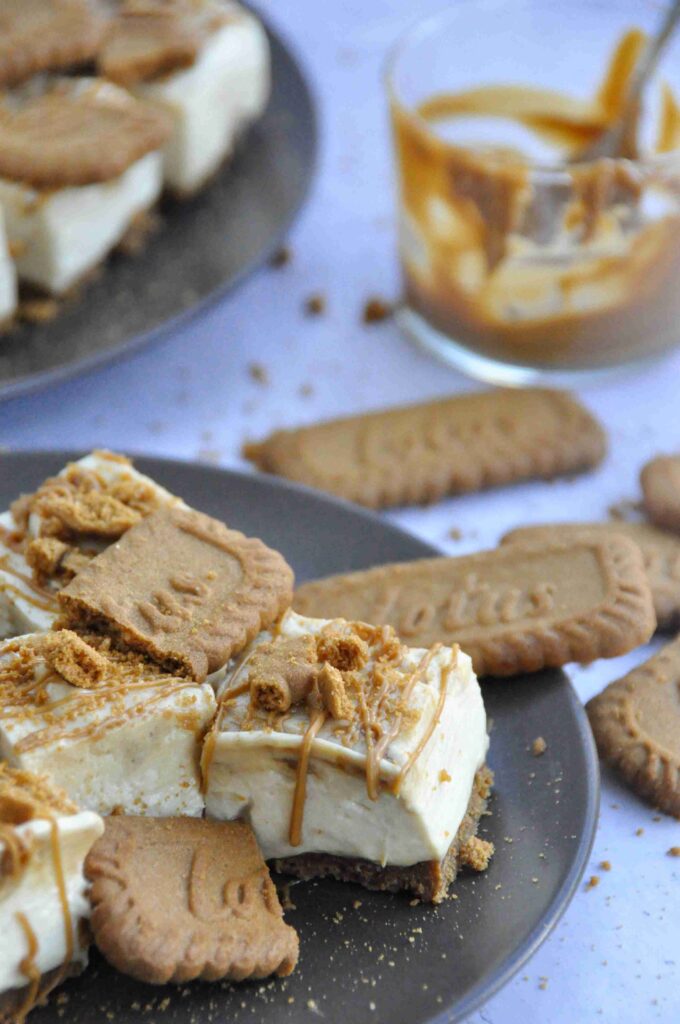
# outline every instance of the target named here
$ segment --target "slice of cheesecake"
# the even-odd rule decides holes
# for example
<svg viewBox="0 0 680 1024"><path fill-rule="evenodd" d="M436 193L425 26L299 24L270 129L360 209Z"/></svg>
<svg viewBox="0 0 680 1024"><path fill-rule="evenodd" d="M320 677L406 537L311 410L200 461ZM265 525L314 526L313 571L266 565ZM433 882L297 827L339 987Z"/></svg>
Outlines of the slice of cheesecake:
<svg viewBox="0 0 680 1024"><path fill-rule="evenodd" d="M126 457L98 449L63 468L58 475L45 481L33 494L20 496L8 511L0 514L0 638L48 630L52 627L59 610L55 596L90 560L116 540L131 526L162 505L183 505L182 501L136 469Z"/></svg>
<svg viewBox="0 0 680 1024"><path fill-rule="evenodd" d="M157 104L172 117L173 133L164 150L164 176L166 187L176 194L187 196L199 190L233 151L240 133L264 112L270 89L270 56L266 34L258 19L232 0L123 0L109 27L99 57L100 74L128 88L134 95Z"/></svg>
<svg viewBox="0 0 680 1024"><path fill-rule="evenodd" d="M100 816L90 811L81 811L59 790L50 785L44 778L11 768L0 761L0 1019L4 1021L22 1021L33 1006L44 999L65 978L82 970L87 962L88 931L83 926L91 914L83 869L85 857L104 829Z"/></svg>
<svg viewBox="0 0 680 1024"><path fill-rule="evenodd" d="M0 645L0 756L15 767L47 776L82 807L104 814L117 813L159 815L202 815L204 806L198 761L203 737L215 714L215 696L211 683L200 684L168 674L139 655L113 650L108 639L97 636L80 637L67 629L14 639Z"/></svg>
<svg viewBox="0 0 680 1024"><path fill-rule="evenodd" d="M202 762L208 815L222 819L245 817L251 823L264 854L277 868L305 878L328 875L383 890L410 890L426 901L440 902L461 863L484 867L492 848L474 835L492 783L485 761L488 741L483 699L469 658L455 646L413 650L403 645L390 628L340 620L310 619L288 612L277 630L261 634L246 650L218 690L218 715L204 745Z"/></svg>
<svg viewBox="0 0 680 1024"><path fill-rule="evenodd" d="M162 147L172 131L168 116L156 106L143 103L112 83L100 79L70 78L55 79L35 80L2 96L0 103L0 204L4 208L8 237L20 281L52 295L61 296L91 273L120 241L132 224L156 204L162 185Z"/></svg>

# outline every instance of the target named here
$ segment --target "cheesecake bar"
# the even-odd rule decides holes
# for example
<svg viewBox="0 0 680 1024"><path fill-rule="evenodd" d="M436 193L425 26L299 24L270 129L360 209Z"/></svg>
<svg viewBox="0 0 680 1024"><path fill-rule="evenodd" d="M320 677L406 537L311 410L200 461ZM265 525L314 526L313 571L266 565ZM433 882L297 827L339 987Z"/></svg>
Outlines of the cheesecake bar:
<svg viewBox="0 0 680 1024"><path fill-rule="evenodd" d="M67 78L34 81L3 95L0 105L0 204L4 209L7 231L20 282L59 297L81 281L105 259L135 221L154 207L162 187L162 149L172 130L167 115L157 107L142 102L115 85L100 79Z"/></svg>
<svg viewBox="0 0 680 1024"><path fill-rule="evenodd" d="M0 644L0 756L17 768L48 776L53 783L60 786L80 806L106 815L114 812L162 816L202 814L204 806L199 768L200 744L216 710L213 686L175 677L138 655L114 650L107 637L78 635L67 629L48 633L16 638Z"/></svg>
<svg viewBox="0 0 680 1024"><path fill-rule="evenodd" d="M207 815L220 819L244 817L251 823L264 855L280 869L305 878L323 875L359 882L370 888L413 891L423 900L441 901L461 862L484 867L492 849L474 834L492 782L485 764L488 742L484 702L468 656L456 647L437 645L428 650L407 648L389 627L373 627L363 623L306 618L289 611L274 631L263 632L244 653L218 689L218 714L205 742L202 759Z"/></svg>
<svg viewBox="0 0 680 1024"><path fill-rule="evenodd" d="M43 1002L51 990L67 977L82 970L87 962L87 933L83 926L90 914L87 885L83 870L85 857L104 829L100 816L90 811L81 811L60 791L41 778L0 763L0 977L0 1021L21 1022L36 1003Z"/></svg>
<svg viewBox="0 0 680 1024"><path fill-rule="evenodd" d="M125 87L141 99L155 103L172 117L173 132L164 150L164 178L166 187L177 195L191 195L199 190L232 152L241 131L263 113L270 91L270 57L266 32L256 17L230 0L123 0L109 27L99 55L100 74Z"/></svg>
<svg viewBox="0 0 680 1024"><path fill-rule="evenodd" d="M41 632L51 628L59 611L55 595L93 557L118 538L132 525L161 505L182 504L181 500L135 469L127 458L105 451L94 451L76 462L68 464L56 477L48 479L33 494L20 497L7 512L0 514L0 639L26 633Z"/></svg>

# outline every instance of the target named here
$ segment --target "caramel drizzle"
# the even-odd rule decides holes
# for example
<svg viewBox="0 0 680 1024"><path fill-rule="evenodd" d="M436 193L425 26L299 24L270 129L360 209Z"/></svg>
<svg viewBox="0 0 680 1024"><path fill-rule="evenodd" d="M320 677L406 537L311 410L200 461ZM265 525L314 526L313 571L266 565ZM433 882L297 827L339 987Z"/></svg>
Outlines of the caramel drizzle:
<svg viewBox="0 0 680 1024"><path fill-rule="evenodd" d="M205 738L202 749L200 762L201 782L201 791L204 795L207 791L209 771L214 758L217 736L220 731L227 705L234 699L249 691L249 683L247 679L245 681L232 687L221 696L219 706L213 724ZM232 674L232 679L237 679L246 665L254 655L256 647L242 655Z"/></svg>
<svg viewBox="0 0 680 1024"><path fill-rule="evenodd" d="M74 933L72 917L67 894L59 838L59 832L57 819L51 816L50 820L52 857L58 892L61 905L65 939L65 955L63 963L64 969L72 962L74 950Z"/></svg>
<svg viewBox="0 0 680 1024"><path fill-rule="evenodd" d="M368 747L368 731L367 735L367 791L370 799L377 800L379 793L379 776L380 762L384 754L400 732L403 720L403 712L398 712L395 716L391 729L384 731L376 716L374 720L369 722L369 730L377 729L381 734L377 743ZM439 642L426 652L411 676L403 692L402 703L408 703L416 684L422 680L426 674L435 655L440 651L443 645ZM409 768L426 744L420 743L405 766ZM373 779L373 786L369 789L369 779Z"/></svg>
<svg viewBox="0 0 680 1024"><path fill-rule="evenodd" d="M393 795L399 795L402 786L405 778L415 762L422 753L427 745L441 717L446 697L448 681L451 670L451 665L447 665L441 674L439 695L436 710L419 742L406 761L392 787Z"/></svg>
<svg viewBox="0 0 680 1024"><path fill-rule="evenodd" d="M308 727L304 735L299 751L294 794L289 829L289 842L292 847L300 846L306 796L306 787L310 755L313 741L326 720L326 712L322 709L315 709L312 713Z"/></svg>
<svg viewBox="0 0 680 1024"><path fill-rule="evenodd" d="M33 593L28 594L13 584L5 582L0 585L0 589L13 593L38 609L48 612L58 612L58 607L57 603L48 590L40 586L29 576L10 566L7 555L0 557L0 571L10 575L30 589Z"/></svg>
<svg viewBox="0 0 680 1024"><path fill-rule="evenodd" d="M63 981L74 956L75 942L72 914L69 906L59 840L58 820L49 816L51 854L64 927L65 952L61 967L51 984L43 993L44 998ZM17 911L16 918L25 934L28 946L27 955L20 961L19 968L21 972L28 980L28 988L24 1002L17 1012L16 1023L21 1024L36 1005L42 974L35 961L39 948L37 937L25 914Z"/></svg>
<svg viewBox="0 0 680 1024"><path fill-rule="evenodd" d="M0 542L6 547L16 552L21 552L23 544L24 538L23 534L17 530L10 530L0 524Z"/></svg>
<svg viewBox="0 0 680 1024"><path fill-rule="evenodd" d="M0 875L6 873L13 879L17 879L24 871L28 860L28 848L14 826L4 823L0 823L0 843L4 844L4 849L0 858Z"/></svg>
<svg viewBox="0 0 680 1024"><path fill-rule="evenodd" d="M249 683L246 681L226 692L220 700L220 704L213 724L204 741L200 762L201 780L201 791L204 795L207 790L209 773L214 757L217 738L228 702L249 691Z"/></svg>
<svg viewBox="0 0 680 1024"><path fill-rule="evenodd" d="M172 682L147 680L139 683L116 687L98 688L96 692L91 690L87 691L89 697L95 696L99 698L101 688L104 696L108 693L113 693L117 696L144 689L155 688L158 692L144 700L143 704L138 704L122 709L105 720L95 723L88 723L77 729L60 728L61 722L54 723L27 736L15 744L14 749L16 753L24 753L66 738L73 740L86 737L95 740L123 723L146 713L149 708L154 706L179 690L193 687L197 684L192 680L173 679ZM51 709L60 705L74 703L73 715L77 715L80 711L91 709L91 705L86 701L83 708L79 707L80 702L72 694L50 706ZM0 712L0 717L11 717L11 713ZM39 715L41 709L35 709ZM63 716L69 722L70 717Z"/></svg>
<svg viewBox="0 0 680 1024"><path fill-rule="evenodd" d="M57 674L49 670L41 679L32 678L22 683L16 682L15 675L35 668L18 658L0 670L0 720L16 719L25 720L44 719L44 726L25 736L14 745L15 752L23 753L62 739L99 738L108 731L133 718L145 714L148 709L178 691L197 686L193 680L166 676L130 677L123 665L113 665L121 674L110 683L82 691L70 686L67 695L50 702L46 688L48 683L57 681L69 685ZM109 705L109 717L97 722L89 722L78 728L70 728L73 720L84 714L104 708ZM155 690L141 703L124 706L125 697L141 690ZM62 708L66 709L62 715L55 714Z"/></svg>
<svg viewBox="0 0 680 1024"><path fill-rule="evenodd" d="M19 970L27 978L28 986L25 1000L16 1013L16 1024L22 1024L26 1017L36 1005L41 973L35 961L39 948L37 938L24 912L17 911L15 916L24 933L28 947L27 955L20 961Z"/></svg>

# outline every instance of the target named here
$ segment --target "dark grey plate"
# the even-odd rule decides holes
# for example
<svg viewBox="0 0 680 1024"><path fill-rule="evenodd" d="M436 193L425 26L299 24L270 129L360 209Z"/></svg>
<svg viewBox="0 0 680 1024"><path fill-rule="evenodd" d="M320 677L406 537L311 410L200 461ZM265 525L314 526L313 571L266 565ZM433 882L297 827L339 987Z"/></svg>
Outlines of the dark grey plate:
<svg viewBox="0 0 680 1024"><path fill-rule="evenodd" d="M238 1022L276 1024L322 1020L327 1024L428 1024L460 1021L517 971L553 928L576 889L592 846L598 807L598 765L587 720L573 688L564 673L556 671L510 681L487 681L482 688L492 726L490 762L497 776L491 816L484 820L481 833L496 844L496 855L484 876L462 875L455 885L456 898L437 908L410 905L407 897L373 893L331 881L291 884L290 897L295 906L286 916L301 934L300 964L290 979L236 986L197 984L180 989L148 987L114 973L95 955L89 972L64 987L68 998L62 1018L53 1005L30 1017L37 1024L93 1024L142 1020L159 1024ZM264 478L175 462L139 458L138 467L198 507L282 550L301 580L380 563L429 556L434 549L364 511L295 486ZM64 463L65 456L17 453L0 455L0 509L21 490L29 490ZM541 734L549 745L543 757L533 758L527 748ZM168 1007L153 1013L169 995Z"/></svg>
<svg viewBox="0 0 680 1024"><path fill-rule="evenodd" d="M269 29L273 69L272 97L264 117L247 134L233 163L225 168L208 188L192 201L164 205L162 227L137 258L114 255L98 278L86 287L80 299L68 303L54 321L39 325L23 325L7 336L0 337L0 399L36 389L93 368L151 342L221 295L267 257L283 238L306 195L314 169L317 140L316 118L312 98L298 63L279 36Z"/></svg>

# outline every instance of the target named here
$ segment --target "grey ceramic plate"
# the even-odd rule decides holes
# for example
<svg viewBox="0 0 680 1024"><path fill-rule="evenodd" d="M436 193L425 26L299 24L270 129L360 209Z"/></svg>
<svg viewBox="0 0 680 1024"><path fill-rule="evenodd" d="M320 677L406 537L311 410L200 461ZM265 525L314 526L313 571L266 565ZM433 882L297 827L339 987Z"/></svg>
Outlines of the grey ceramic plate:
<svg viewBox="0 0 680 1024"><path fill-rule="evenodd" d="M54 321L39 325L24 325L0 340L0 398L14 396L72 376L127 353L157 338L208 302L213 301L264 260L280 242L305 198L314 168L317 136L314 106L300 67L281 39L269 29L273 68L272 98L264 117L245 135L236 158L200 196L190 202L164 205L162 227L138 257L113 256L97 280L87 286L79 300L68 303Z"/></svg>
<svg viewBox="0 0 680 1024"><path fill-rule="evenodd" d="M87 974L67 984L63 1017L54 1006L34 1012L34 1024L104 1024L111 1019L120 1024L140 1020L140 1008L151 1006L141 1019L159 1024L238 1022L277 1024L323 1021L327 1024L440 1024L462 1020L513 974L546 937L566 907L584 870L595 830L598 802L598 767L589 728L577 696L564 673L554 671L526 678L484 683L484 697L492 725L490 762L497 776L491 816L483 820L482 834L496 843L496 855L484 876L462 875L455 885L456 898L438 908L410 905L407 897L373 893L331 881L291 884L288 920L298 929L301 939L300 965L288 980L235 986L196 984L179 990L150 988L113 973L96 955ZM390 561L430 556L434 549L365 512L308 490L272 480L175 462L139 458L138 467L199 508L267 541L286 555L300 580ZM0 508L22 490L29 490L64 463L65 456L19 453L0 455ZM527 749L539 734L548 741L547 753L537 759ZM168 1007L153 1013L168 996Z"/></svg>

